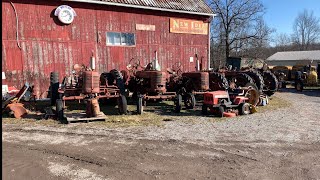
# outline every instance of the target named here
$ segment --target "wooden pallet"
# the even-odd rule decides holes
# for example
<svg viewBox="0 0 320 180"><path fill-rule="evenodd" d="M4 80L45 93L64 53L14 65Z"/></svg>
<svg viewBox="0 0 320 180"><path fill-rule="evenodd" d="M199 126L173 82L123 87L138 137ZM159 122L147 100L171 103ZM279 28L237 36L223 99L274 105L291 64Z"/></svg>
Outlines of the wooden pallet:
<svg viewBox="0 0 320 180"><path fill-rule="evenodd" d="M86 117L86 113L77 113L69 114L65 114L67 118L68 123L71 122L79 122L81 121L88 122L101 120L99 121L105 121L107 117L103 112L99 112L101 113L96 117Z"/></svg>

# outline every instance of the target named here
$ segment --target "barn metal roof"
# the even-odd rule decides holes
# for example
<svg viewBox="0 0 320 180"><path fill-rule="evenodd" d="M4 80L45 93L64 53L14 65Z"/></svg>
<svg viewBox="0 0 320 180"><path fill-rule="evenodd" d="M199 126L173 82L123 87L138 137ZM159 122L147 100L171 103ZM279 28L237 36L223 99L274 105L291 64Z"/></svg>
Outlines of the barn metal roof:
<svg viewBox="0 0 320 180"><path fill-rule="evenodd" d="M212 10L206 3L204 0L61 0L64 1L80 2L87 3L102 4L109 5L120 6L136 8L149 9L153 10L168 11L182 13L195 14L200 15L213 16L215 15Z"/></svg>
<svg viewBox="0 0 320 180"><path fill-rule="evenodd" d="M320 50L316 50L312 51L294 51L278 52L268 58L267 57L267 61L278 61L295 60L320 60Z"/></svg>

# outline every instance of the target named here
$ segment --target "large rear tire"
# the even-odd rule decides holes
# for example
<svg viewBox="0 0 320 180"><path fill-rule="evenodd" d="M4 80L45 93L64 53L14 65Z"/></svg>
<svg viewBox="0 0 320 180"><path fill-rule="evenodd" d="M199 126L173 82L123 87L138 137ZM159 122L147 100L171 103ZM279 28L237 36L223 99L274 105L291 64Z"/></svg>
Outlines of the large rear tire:
<svg viewBox="0 0 320 180"><path fill-rule="evenodd" d="M209 77L209 86L210 90L214 91L219 90L225 90L229 89L229 85L228 81L225 76L224 76L221 74L217 72L210 72Z"/></svg>
<svg viewBox="0 0 320 180"><path fill-rule="evenodd" d="M279 84L277 77L270 71L264 71L263 73L263 77L265 86L264 89L264 93L269 96L271 96L278 90Z"/></svg>
<svg viewBox="0 0 320 180"><path fill-rule="evenodd" d="M264 82L263 77L260 73L260 72L253 70L248 71L244 72L249 75L254 81L254 82L258 88L259 91L262 92L264 87Z"/></svg>

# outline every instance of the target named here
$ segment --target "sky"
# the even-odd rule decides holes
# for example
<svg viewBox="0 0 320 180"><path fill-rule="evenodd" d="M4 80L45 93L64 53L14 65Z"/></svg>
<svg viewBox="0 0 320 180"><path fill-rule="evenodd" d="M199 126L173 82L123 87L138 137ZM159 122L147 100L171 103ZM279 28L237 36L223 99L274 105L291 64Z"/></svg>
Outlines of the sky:
<svg viewBox="0 0 320 180"><path fill-rule="evenodd" d="M320 18L320 0L261 0L264 5L266 9L266 13L264 16L264 18L268 26L276 29L276 34L284 33L287 34L291 34L293 31L293 24L295 19L301 11L302 13L304 9L310 10L309 11L313 10L314 16Z"/></svg>

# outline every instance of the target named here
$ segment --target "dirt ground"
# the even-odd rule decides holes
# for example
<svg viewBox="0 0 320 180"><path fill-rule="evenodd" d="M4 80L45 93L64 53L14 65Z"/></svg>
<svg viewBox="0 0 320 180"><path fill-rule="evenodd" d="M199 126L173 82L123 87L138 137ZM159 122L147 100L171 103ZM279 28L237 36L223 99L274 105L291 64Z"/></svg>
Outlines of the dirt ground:
<svg viewBox="0 0 320 180"><path fill-rule="evenodd" d="M65 125L54 123L40 123L32 121L26 121L22 123L13 123L9 120L2 120L2 178L18 180L23 179L70 179L75 180L82 179L89 180L112 179L233 179L320 179L320 91L304 91L302 94L288 90L281 92L277 92L268 106L258 109L257 113L246 116L239 116L235 118L220 118L198 116L200 109L194 113L185 111L181 115L157 112L149 113L143 117L149 120L162 118L160 123L139 126L111 127L98 122L84 123L76 123ZM116 123L113 118L112 123Z"/></svg>

